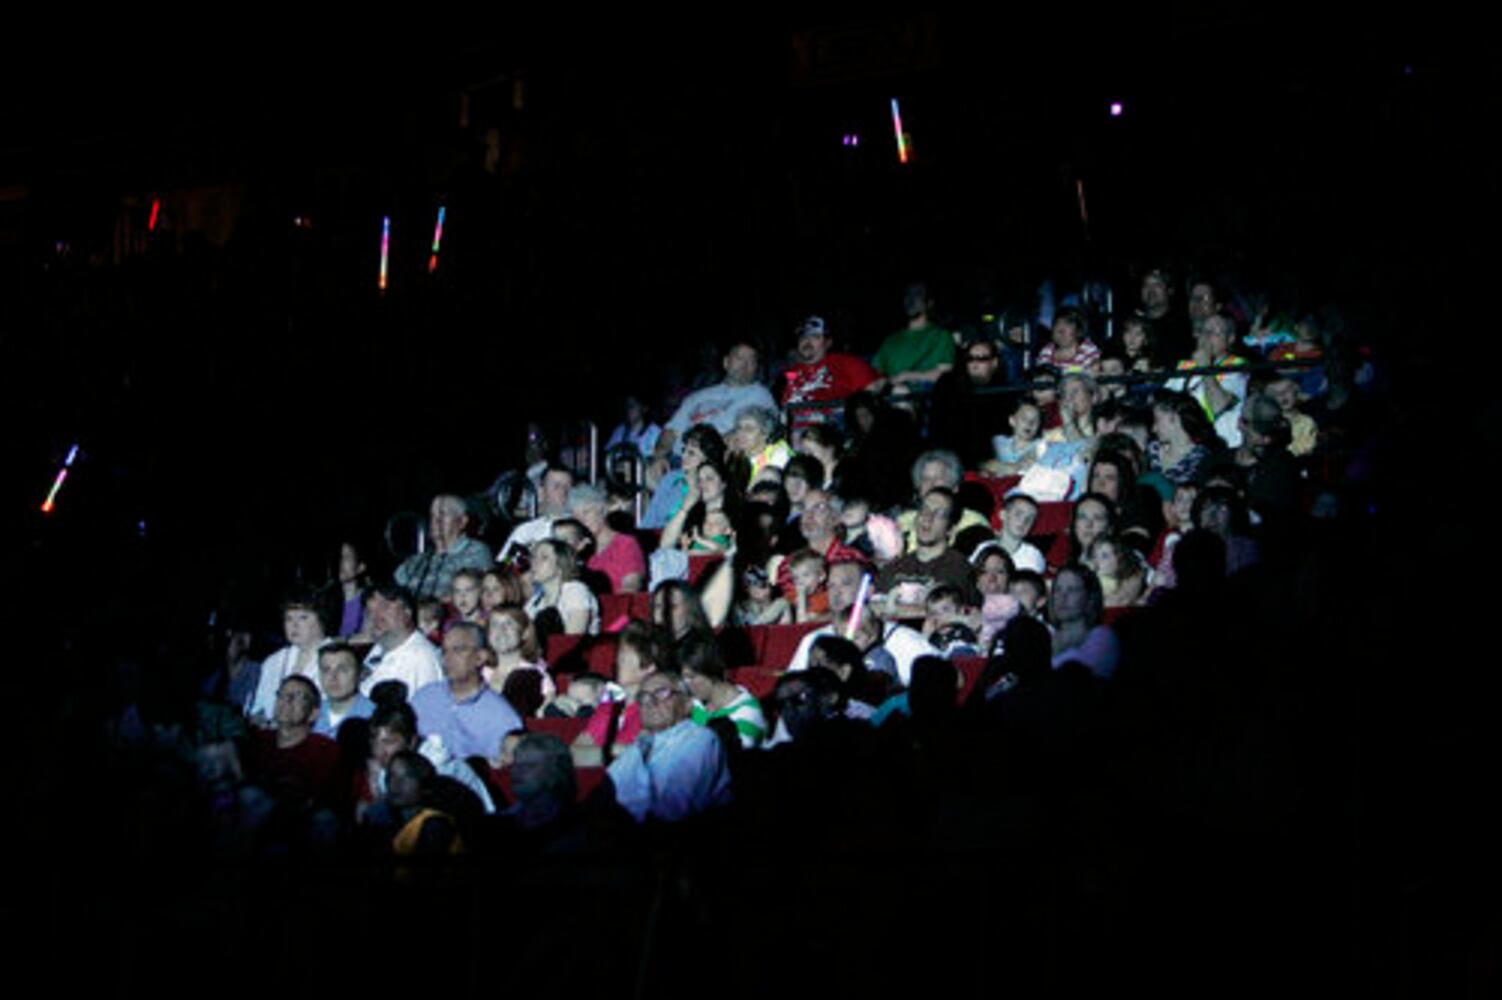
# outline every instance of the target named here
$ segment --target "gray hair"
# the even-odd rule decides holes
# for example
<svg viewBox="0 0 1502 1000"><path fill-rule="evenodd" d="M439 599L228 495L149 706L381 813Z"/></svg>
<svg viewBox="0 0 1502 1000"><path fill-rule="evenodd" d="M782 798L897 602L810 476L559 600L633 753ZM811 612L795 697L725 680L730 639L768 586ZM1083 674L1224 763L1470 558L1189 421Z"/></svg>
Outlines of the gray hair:
<svg viewBox="0 0 1502 1000"><path fill-rule="evenodd" d="M488 649L488 637L485 628L477 623L465 620L453 622L445 629L445 633L463 630L467 630L471 632L478 650Z"/></svg>
<svg viewBox="0 0 1502 1000"><path fill-rule="evenodd" d="M463 498L452 494L441 494L434 497L432 503L445 509L451 514L468 517L469 509Z"/></svg>
<svg viewBox="0 0 1502 1000"><path fill-rule="evenodd" d="M545 767L540 790L562 802L573 802L576 792L577 782L575 768L570 750L558 737L550 733L528 733L520 738L513 752L513 759L523 751L534 752L542 756Z"/></svg>
<svg viewBox="0 0 1502 1000"><path fill-rule="evenodd" d="M776 412L770 408L756 405L744 407L737 411L735 418L737 424L742 420L752 420L759 426L769 441L773 439L778 425L778 417Z"/></svg>
<svg viewBox="0 0 1502 1000"><path fill-rule="evenodd" d="M603 508L608 505L607 496L604 490L597 485L586 483L582 483L573 486L568 495L567 506L570 512L577 513L581 507L597 506Z"/></svg>
<svg viewBox="0 0 1502 1000"><path fill-rule="evenodd" d="M951 489L957 488L963 480L964 470L963 464L955 452L945 449L932 449L921 454L915 461L911 470L912 483L915 490L920 488L923 469L928 465L935 462L943 464L949 473L951 481L949 485Z"/></svg>

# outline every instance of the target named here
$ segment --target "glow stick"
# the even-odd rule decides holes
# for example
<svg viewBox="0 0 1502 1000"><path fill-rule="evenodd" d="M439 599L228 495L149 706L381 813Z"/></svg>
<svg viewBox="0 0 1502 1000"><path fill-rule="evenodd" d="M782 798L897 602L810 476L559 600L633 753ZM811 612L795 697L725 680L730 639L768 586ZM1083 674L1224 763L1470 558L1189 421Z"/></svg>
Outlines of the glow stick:
<svg viewBox="0 0 1502 1000"><path fill-rule="evenodd" d="M890 100L894 131L896 138L899 162L905 165L908 161L908 148L902 124L898 99L894 97Z"/></svg>
<svg viewBox="0 0 1502 1000"><path fill-rule="evenodd" d="M77 455L79 446L75 443L71 448L65 459L45 500L41 507L41 512L49 514L55 509L55 498L66 479L69 470Z"/></svg>
<svg viewBox="0 0 1502 1000"><path fill-rule="evenodd" d="M428 269L431 274L436 270L441 243L443 226L446 210L446 206L439 206Z"/></svg>
<svg viewBox="0 0 1502 1000"><path fill-rule="evenodd" d="M389 244L390 224L390 217L386 215L383 219L383 227L381 245L381 253L380 268L378 284L379 290L383 292L387 289L388 279Z"/></svg>
<svg viewBox="0 0 1502 1000"><path fill-rule="evenodd" d="M855 602L852 607L845 631L847 639L852 640L860 620L869 592L872 579L871 574L863 574Z"/></svg>
<svg viewBox="0 0 1502 1000"><path fill-rule="evenodd" d="M1077 194L1082 224L1088 226L1088 219L1085 196L1082 179L1077 178L1076 183Z"/></svg>
<svg viewBox="0 0 1502 1000"><path fill-rule="evenodd" d="M160 209L160 198L153 199L148 223L148 231L154 232L157 226Z"/></svg>

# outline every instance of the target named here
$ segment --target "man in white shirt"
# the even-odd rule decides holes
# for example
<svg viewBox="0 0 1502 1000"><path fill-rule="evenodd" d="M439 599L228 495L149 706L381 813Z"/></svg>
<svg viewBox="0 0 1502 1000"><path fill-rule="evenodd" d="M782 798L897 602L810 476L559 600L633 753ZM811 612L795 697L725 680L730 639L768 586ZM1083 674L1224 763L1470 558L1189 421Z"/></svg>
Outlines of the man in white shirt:
<svg viewBox="0 0 1502 1000"><path fill-rule="evenodd" d="M361 685L361 691L368 696L377 683L387 680L398 680L406 685L408 698L423 686L443 679L440 653L435 646L415 628L415 603L411 593L400 587L386 587L373 590L367 600L367 622L376 642L364 661L369 672Z"/></svg>
<svg viewBox="0 0 1502 1000"><path fill-rule="evenodd" d="M520 524L510 533L497 558L498 562L505 562L518 552L527 550L535 542L551 537L554 520L568 516L568 497L574 485L574 474L564 466L549 465L540 477L539 504L538 516Z"/></svg>
<svg viewBox="0 0 1502 1000"><path fill-rule="evenodd" d="M725 438L735 429L735 415L747 406L758 406L777 411L777 404L769 390L757 381L759 358L756 348L748 343L739 343L732 346L725 356L723 363L725 378L721 383L696 391L685 398L658 438L654 457L661 459L680 451L678 443L689 428L700 423L709 423Z"/></svg>
<svg viewBox="0 0 1502 1000"><path fill-rule="evenodd" d="M834 622L805 634L795 652L786 670L795 671L807 669L810 652L818 637L833 634L843 635L849 614L859 589L863 568L859 563L839 562L830 568L828 580L828 597ZM869 619L882 629L880 645L892 656L898 677L905 687L909 682L913 662L922 655L939 655L937 650L915 629L897 624L880 622L870 610L862 618Z"/></svg>

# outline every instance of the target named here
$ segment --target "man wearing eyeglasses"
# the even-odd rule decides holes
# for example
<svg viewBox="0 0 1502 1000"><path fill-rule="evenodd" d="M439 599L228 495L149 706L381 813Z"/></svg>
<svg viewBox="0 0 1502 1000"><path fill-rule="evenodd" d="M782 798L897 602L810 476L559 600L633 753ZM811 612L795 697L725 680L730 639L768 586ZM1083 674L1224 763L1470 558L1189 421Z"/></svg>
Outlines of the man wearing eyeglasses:
<svg viewBox="0 0 1502 1000"><path fill-rule="evenodd" d="M652 818L672 823L729 803L731 796L730 775L724 749L716 733L691 721L692 702L689 688L680 674L658 670L643 680L637 694L642 728L635 742L610 765L608 772L614 786L617 802L639 822Z"/></svg>
<svg viewBox="0 0 1502 1000"><path fill-rule="evenodd" d="M961 364L937 380L931 403L929 439L937 447L946 447L957 452L966 468L975 468L991 457L992 438L1006 427L1006 421L1016 397L1006 394L982 391L1000 387L1004 384L1001 360L996 343L980 338L966 344L959 356Z"/></svg>

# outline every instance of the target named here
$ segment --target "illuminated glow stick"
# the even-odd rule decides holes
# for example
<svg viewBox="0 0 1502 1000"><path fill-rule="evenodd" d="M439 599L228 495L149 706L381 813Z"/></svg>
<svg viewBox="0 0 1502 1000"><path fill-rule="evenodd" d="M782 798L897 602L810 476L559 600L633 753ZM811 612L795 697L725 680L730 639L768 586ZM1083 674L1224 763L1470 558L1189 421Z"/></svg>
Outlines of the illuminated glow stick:
<svg viewBox="0 0 1502 1000"><path fill-rule="evenodd" d="M160 198L155 198L152 202L148 224L148 231L154 232L157 226L160 209Z"/></svg>
<svg viewBox="0 0 1502 1000"><path fill-rule="evenodd" d="M384 216L383 221L380 268L378 284L379 290L383 292L387 289L388 279L390 216Z"/></svg>
<svg viewBox="0 0 1502 1000"><path fill-rule="evenodd" d="M428 269L431 274L436 270L441 243L443 226L446 210L446 206L439 206Z"/></svg>
<svg viewBox="0 0 1502 1000"><path fill-rule="evenodd" d="M41 508L42 513L50 514L55 508L55 499L67 476L69 470L77 455L79 446L75 443L69 451Z"/></svg>
<svg viewBox="0 0 1502 1000"><path fill-rule="evenodd" d="M891 110L897 146L899 162L905 165L908 161L908 147L902 124L898 99L894 97L891 101Z"/></svg>
<svg viewBox="0 0 1502 1000"><path fill-rule="evenodd" d="M862 576L858 592L849 617L845 631L845 638L853 640L858 625L868 596L872 579L871 574L867 573Z"/></svg>

